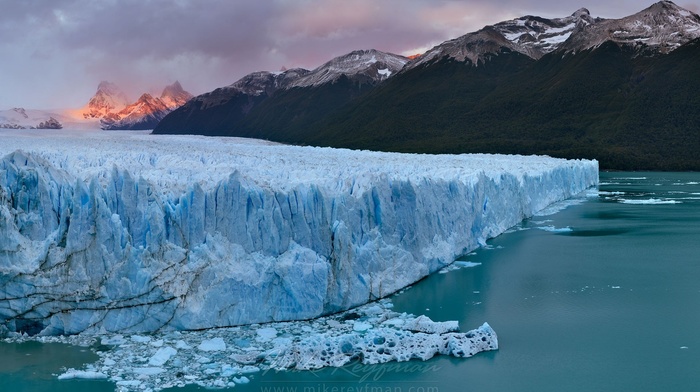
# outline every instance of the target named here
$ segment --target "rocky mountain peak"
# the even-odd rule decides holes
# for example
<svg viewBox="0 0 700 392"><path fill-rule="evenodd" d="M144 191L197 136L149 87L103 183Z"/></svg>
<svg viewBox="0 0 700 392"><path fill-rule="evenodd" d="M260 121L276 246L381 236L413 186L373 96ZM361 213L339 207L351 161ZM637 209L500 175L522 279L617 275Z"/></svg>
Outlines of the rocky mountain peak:
<svg viewBox="0 0 700 392"><path fill-rule="evenodd" d="M357 50L335 58L327 62L291 83L289 87L301 87L318 86L324 84L333 82L343 75L361 82L373 84L383 80L402 69L409 59L403 56L384 52L374 49L367 50Z"/></svg>
<svg viewBox="0 0 700 392"><path fill-rule="evenodd" d="M101 118L111 113L121 110L128 105L130 101L126 95L116 84L106 81L99 82L98 88L94 96L89 101L87 105L81 110L82 114L85 119L96 118L94 119Z"/></svg>
<svg viewBox="0 0 700 392"><path fill-rule="evenodd" d="M486 55L500 53L503 48L524 54L534 59L538 59L548 53L555 50L570 37L575 30L594 23L600 19L592 18L587 8L581 8L569 16L561 18L548 19L530 15L502 22L445 42L433 48L406 66L407 70L443 57L453 58L459 61L468 61L476 65L483 62Z"/></svg>
<svg viewBox="0 0 700 392"><path fill-rule="evenodd" d="M572 16L576 18L583 18L590 17L590 11L586 8L580 8L571 15Z"/></svg>
<svg viewBox="0 0 700 392"><path fill-rule="evenodd" d="M566 51L576 52L596 47L607 41L611 41L621 45L631 46L654 53L667 53L692 40L700 37L700 17L692 12L677 5L670 1L660 1L635 14L618 19L611 19L601 20L596 23L580 27L562 47Z"/></svg>
<svg viewBox="0 0 700 392"><path fill-rule="evenodd" d="M179 81L175 81L174 83L170 85L165 87L161 94L160 98L166 106L172 109L176 108L182 105L192 98L194 98L192 94L184 90Z"/></svg>

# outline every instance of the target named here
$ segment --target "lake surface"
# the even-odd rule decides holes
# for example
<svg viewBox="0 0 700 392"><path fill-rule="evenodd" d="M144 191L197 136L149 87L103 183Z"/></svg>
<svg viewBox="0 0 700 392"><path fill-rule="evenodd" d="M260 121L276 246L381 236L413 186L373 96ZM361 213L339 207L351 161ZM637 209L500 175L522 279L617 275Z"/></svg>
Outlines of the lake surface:
<svg viewBox="0 0 700 392"><path fill-rule="evenodd" d="M250 384L235 386L234 391L397 391L428 392L468 390L481 391L697 391L700 385L700 173L601 173L601 193L555 214L527 220L513 230L490 241L487 249L480 249L463 259L479 265L429 277L393 298L394 310L427 315L436 321L459 320L462 331L475 328L487 321L499 335L500 350L465 359L439 357L429 361L365 366L356 364L313 372L272 372L252 374ZM58 381L50 377L63 360L90 362L89 353L79 347L28 344L0 346L0 385L9 390L40 391L47 390L113 390L113 383L88 381ZM43 354L26 355L33 347ZM193 386L172 391L199 390Z"/></svg>

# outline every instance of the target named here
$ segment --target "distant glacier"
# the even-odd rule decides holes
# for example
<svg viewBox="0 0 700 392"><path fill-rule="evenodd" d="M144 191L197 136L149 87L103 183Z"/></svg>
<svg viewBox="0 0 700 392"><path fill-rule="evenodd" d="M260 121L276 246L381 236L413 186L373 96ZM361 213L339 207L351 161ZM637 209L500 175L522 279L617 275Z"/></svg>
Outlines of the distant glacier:
<svg viewBox="0 0 700 392"><path fill-rule="evenodd" d="M464 155L417 155L279 145L244 139L189 136L154 136L141 132L111 133L101 132L1 130L0 158L0 332L16 331L45 335L97 332L141 333L172 329L189 330L263 322L307 319L345 310L388 295L440 269L548 205L570 197L598 183L598 162L583 160L564 160L538 156Z"/></svg>

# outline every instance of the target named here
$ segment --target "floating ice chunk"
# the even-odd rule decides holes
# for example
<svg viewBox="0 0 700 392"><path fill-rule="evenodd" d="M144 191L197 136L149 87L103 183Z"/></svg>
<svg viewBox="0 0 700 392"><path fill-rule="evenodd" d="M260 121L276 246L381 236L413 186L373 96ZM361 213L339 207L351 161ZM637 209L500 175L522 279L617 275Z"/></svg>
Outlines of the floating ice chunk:
<svg viewBox="0 0 700 392"><path fill-rule="evenodd" d="M233 380L236 384L248 384L250 381L247 377L243 376L239 377L234 377Z"/></svg>
<svg viewBox="0 0 700 392"><path fill-rule="evenodd" d="M620 202L624 204L643 205L653 205L674 204L678 204L682 203L681 201L669 199L659 199L652 198L648 199L619 199Z"/></svg>
<svg viewBox="0 0 700 392"><path fill-rule="evenodd" d="M159 340L151 341L149 344L154 347L162 347L164 343L163 339L157 339Z"/></svg>
<svg viewBox="0 0 700 392"><path fill-rule="evenodd" d="M57 377L59 380L80 379L106 379L109 377L102 373L94 371L77 370L72 368L65 370L65 372Z"/></svg>
<svg viewBox="0 0 700 392"><path fill-rule="evenodd" d="M405 324L406 322L406 320L399 318L393 318L383 322L382 325L392 326L395 327L399 327L399 328Z"/></svg>
<svg viewBox="0 0 700 392"><path fill-rule="evenodd" d="M358 332L363 332L368 330L372 328L372 326L371 324L358 321L356 321L353 325L353 331Z"/></svg>
<svg viewBox="0 0 700 392"><path fill-rule="evenodd" d="M334 328L341 328L343 325L339 322L336 320L328 319L326 322L329 327Z"/></svg>
<svg viewBox="0 0 700 392"><path fill-rule="evenodd" d="M278 332L275 328L269 327L265 328L261 328L256 331L257 336L256 340L265 341L271 340L277 337Z"/></svg>
<svg viewBox="0 0 700 392"><path fill-rule="evenodd" d="M207 352L216 351L225 351L227 347L223 339L219 337L214 338L202 341L197 347L199 350Z"/></svg>
<svg viewBox="0 0 700 392"><path fill-rule="evenodd" d="M455 263L454 264L460 267L465 268L470 268L475 267L480 265L482 264L478 262L460 261L455 261Z"/></svg>
<svg viewBox="0 0 700 392"><path fill-rule="evenodd" d="M544 231L556 233L571 232L573 231L573 229L569 227L557 228L553 226L541 226L536 228Z"/></svg>
<svg viewBox="0 0 700 392"><path fill-rule="evenodd" d="M442 334L417 332L384 328L370 330L361 335L354 333L328 337L324 339L307 338L278 353L272 366L277 369L313 370L328 366L339 367L359 358L364 364L385 363L391 361L407 361L413 359L427 360L436 355L452 355L458 357L470 357L481 351L498 349L498 340L495 333L488 324L484 323L480 328L464 333L451 332Z"/></svg>
<svg viewBox="0 0 700 392"><path fill-rule="evenodd" d="M173 355L177 354L177 350L171 347L166 346L161 348L150 358L148 363L152 366L157 367L163 366Z"/></svg>
<svg viewBox="0 0 700 392"><path fill-rule="evenodd" d="M148 336L134 335L130 337L132 341L138 343L146 343L150 342L152 338Z"/></svg>
<svg viewBox="0 0 700 392"><path fill-rule="evenodd" d="M176 349L179 349L190 350L192 347L189 345L183 340L178 340L176 343Z"/></svg>
<svg viewBox="0 0 700 392"><path fill-rule="evenodd" d="M165 370L165 369L158 367L136 367L138 368L133 368L133 372L140 375L149 376L160 374L166 371Z"/></svg>
<svg viewBox="0 0 700 392"><path fill-rule="evenodd" d="M443 334L449 332L455 332L459 331L459 325L457 321L436 322L432 321L429 317L422 315L403 324L402 329L417 332L421 332L433 334Z"/></svg>
<svg viewBox="0 0 700 392"><path fill-rule="evenodd" d="M126 343L126 339L121 335L117 334L119 335L115 335L107 337L103 337L101 340L101 344L104 345L120 345Z"/></svg>

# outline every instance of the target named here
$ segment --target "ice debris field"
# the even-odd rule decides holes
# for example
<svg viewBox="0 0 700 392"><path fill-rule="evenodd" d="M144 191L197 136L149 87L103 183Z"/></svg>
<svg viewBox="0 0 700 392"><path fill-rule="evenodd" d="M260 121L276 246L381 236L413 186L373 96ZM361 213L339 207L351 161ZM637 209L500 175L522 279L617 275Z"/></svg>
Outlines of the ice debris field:
<svg viewBox="0 0 700 392"><path fill-rule="evenodd" d="M186 136L153 136L143 132L0 130L0 336L124 336L117 346L142 343L157 350L132 359L146 378L164 379L160 365L174 362L211 364L210 374L242 377L245 367L227 369L205 359L230 351L209 349L237 346L227 339L196 342L174 338L192 334L187 331L226 327L246 329L249 324L312 319L341 312L383 298L439 270L552 203L567 199L598 183L597 161L555 159L541 156L458 155L418 155L278 145L256 140ZM323 358L308 367L333 365L359 354L367 361L425 359L437 353L467 356L498 345L489 326L459 334L456 325L426 337L385 323L397 316L380 316L338 324L324 339L301 342L275 327L254 338L273 342L257 351L277 351L273 367L301 366L299 358L315 357L320 349ZM67 372L62 377L107 375L118 382L122 374L100 370ZM172 339L138 342L138 335L155 333ZM491 335L486 346L473 346L472 336ZM408 352L400 340L419 339ZM288 328L304 328L302 321ZM106 358L105 367L118 359Z"/></svg>
<svg viewBox="0 0 700 392"><path fill-rule="evenodd" d="M392 305L388 298L344 313L312 320L233 327L194 332L174 331L145 335L105 334L97 338L84 335L40 337L14 337L11 341L20 342L26 339L90 346L97 342L111 348L97 351L100 360L81 369L68 369L56 375L59 380L74 379L103 379L113 381L118 391L157 390L194 384L208 388L222 388L248 383L256 373L272 371L297 370L313 370L331 366L386 363L390 361L427 360L436 355L451 355L457 357L470 357L479 352L498 349L497 335L487 323L471 331L460 332L457 321L435 322L425 316L415 316L392 311Z"/></svg>

